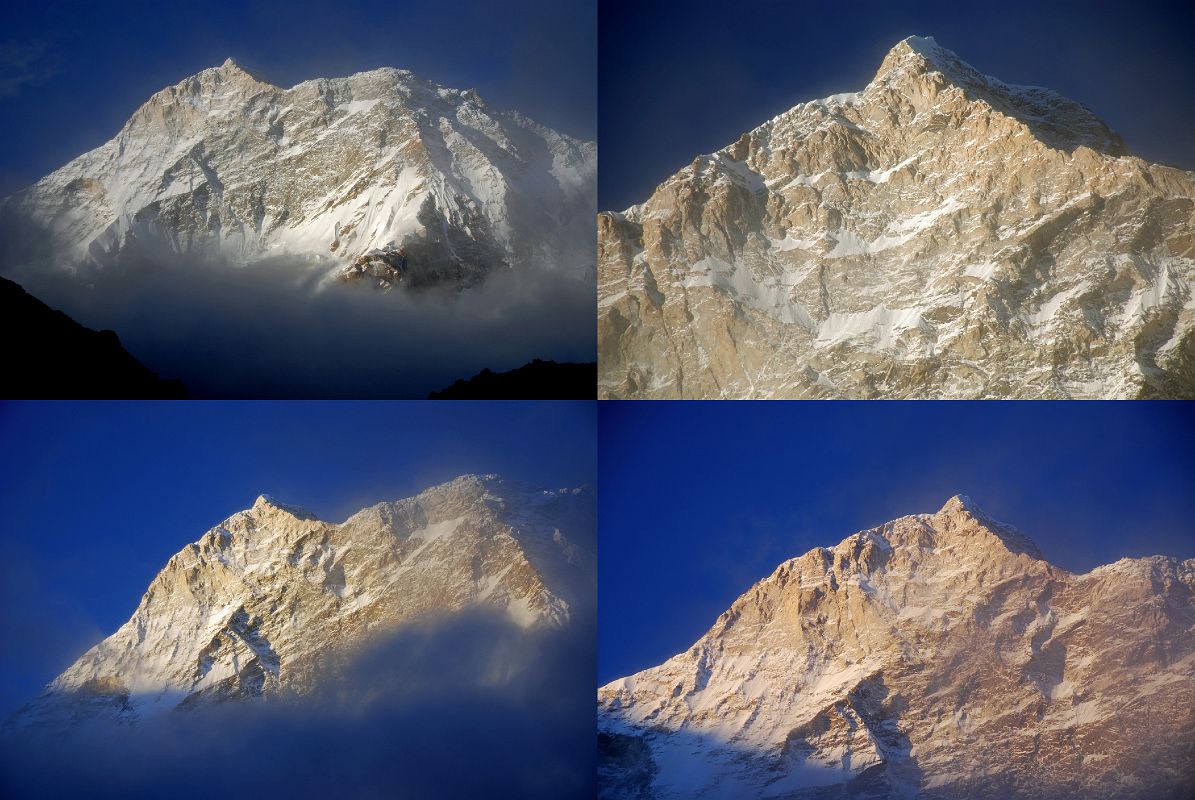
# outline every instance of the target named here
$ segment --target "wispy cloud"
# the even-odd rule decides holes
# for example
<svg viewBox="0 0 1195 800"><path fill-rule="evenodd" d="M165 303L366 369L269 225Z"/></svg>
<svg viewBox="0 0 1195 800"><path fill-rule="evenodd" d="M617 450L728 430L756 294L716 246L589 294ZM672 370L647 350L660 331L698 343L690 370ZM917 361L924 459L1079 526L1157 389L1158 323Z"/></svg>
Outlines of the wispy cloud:
<svg viewBox="0 0 1195 800"><path fill-rule="evenodd" d="M492 800L584 800L595 796L596 757L593 710L595 648L593 618L583 611L565 629L522 629L492 611L478 610L411 622L377 638L362 649L328 654L307 691L276 695L265 701L227 702L143 719L136 725L107 725L102 717L71 725L70 730L15 728L0 734L0 795L12 798L116 798L169 796L177 800L232 796L405 798L419 800L486 797Z"/></svg>
<svg viewBox="0 0 1195 800"><path fill-rule="evenodd" d="M42 83L57 74L58 70L54 63L53 55L47 43L43 41L7 41L0 44L0 99L18 95L27 87Z"/></svg>

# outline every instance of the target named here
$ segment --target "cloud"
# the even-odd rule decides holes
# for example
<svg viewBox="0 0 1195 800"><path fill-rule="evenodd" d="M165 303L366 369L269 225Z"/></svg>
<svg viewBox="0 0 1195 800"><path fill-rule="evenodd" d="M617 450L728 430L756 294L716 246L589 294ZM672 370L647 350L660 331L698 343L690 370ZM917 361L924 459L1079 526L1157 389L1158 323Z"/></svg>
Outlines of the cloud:
<svg viewBox="0 0 1195 800"><path fill-rule="evenodd" d="M0 98L11 97L19 94L24 88L42 83L57 74L58 70L52 64L47 43L39 41L9 41L0 44Z"/></svg>
<svg viewBox="0 0 1195 800"><path fill-rule="evenodd" d="M312 695L282 697L271 701L232 702L192 712L178 712L137 727L118 727L93 736L77 732L62 743L24 736L5 738L0 791L6 797L118 798L167 795L178 798L223 796L469 798L592 798L596 756L593 710L593 619L575 620L568 630L525 631L490 613L472 612L403 626L352 657L346 666L324 674Z"/></svg>
<svg viewBox="0 0 1195 800"><path fill-rule="evenodd" d="M431 290L380 293L365 287L323 282L327 275L300 258L274 257L245 266L208 258L180 257L76 275L58 267L66 260L49 245L50 237L11 216L0 224L0 273L23 285L28 292L91 328L116 330L127 350L162 377L181 379L194 397L419 398L487 368L503 372L539 358L561 361L593 361L596 353L594 268L498 270L480 284L460 292Z"/></svg>

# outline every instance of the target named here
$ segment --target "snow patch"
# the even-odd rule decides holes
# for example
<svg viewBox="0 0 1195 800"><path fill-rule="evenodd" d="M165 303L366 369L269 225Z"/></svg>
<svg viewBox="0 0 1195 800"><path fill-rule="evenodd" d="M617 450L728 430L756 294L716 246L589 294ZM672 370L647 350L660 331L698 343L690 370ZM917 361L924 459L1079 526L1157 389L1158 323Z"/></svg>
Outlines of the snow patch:
<svg viewBox="0 0 1195 800"><path fill-rule="evenodd" d="M434 541L443 539L451 536L464 521L465 517L460 517L454 519L441 521L416 530L411 533L409 538L427 541Z"/></svg>
<svg viewBox="0 0 1195 800"><path fill-rule="evenodd" d="M881 306L864 312L833 312L818 326L816 343L820 346L830 346L860 338L871 339L881 349L891 349L900 336L907 331L916 329L928 334L932 332L932 327L922 318L921 309L917 307L891 310Z"/></svg>
<svg viewBox="0 0 1195 800"><path fill-rule="evenodd" d="M756 279L748 268L713 257L707 257L691 265L689 272L681 284L686 288L703 287L720 288L744 304L768 314L781 322L800 325L812 331L816 326L807 309L801 304L791 299L788 287L780 280L761 281Z"/></svg>
<svg viewBox="0 0 1195 800"><path fill-rule="evenodd" d="M376 98L368 100L355 100L339 105L338 108L348 114L354 114L368 111L377 105L381 100Z"/></svg>
<svg viewBox="0 0 1195 800"><path fill-rule="evenodd" d="M999 266L993 262L985 262L978 264L969 264L963 271L963 276L978 278L982 280L989 280L993 278Z"/></svg>
<svg viewBox="0 0 1195 800"><path fill-rule="evenodd" d="M793 250L811 251L818 247L821 241L820 239L801 239L793 238L791 232L786 234L783 239L778 239L771 237L767 237L771 249L778 252L785 252Z"/></svg>

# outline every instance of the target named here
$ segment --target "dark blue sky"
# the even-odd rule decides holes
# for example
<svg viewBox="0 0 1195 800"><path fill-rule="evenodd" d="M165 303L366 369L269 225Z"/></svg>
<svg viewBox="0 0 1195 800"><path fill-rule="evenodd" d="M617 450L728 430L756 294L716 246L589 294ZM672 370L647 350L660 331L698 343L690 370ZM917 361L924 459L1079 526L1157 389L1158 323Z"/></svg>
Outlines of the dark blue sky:
<svg viewBox="0 0 1195 800"><path fill-rule="evenodd" d="M993 518L1014 525L1035 541L1050 562L1078 572L1125 557L1158 554L1195 558L1195 411L1190 403L884 402L774 402L600 403L599 584L599 683L663 662L692 644L740 594L784 561L818 546L832 546L855 532L907 514L933 512L955 493L969 494Z"/></svg>
<svg viewBox="0 0 1195 800"><path fill-rule="evenodd" d="M732 143L744 132L803 101L864 88L893 44L909 35L931 35L980 70L1008 82L1048 86L1090 107L1124 137L1135 155L1195 170L1195 3L1140 0L1008 0L1001 2L854 0L759 0L729 4L720 0L600 0L599 208L620 210L647 199L655 186L696 157Z"/></svg>
<svg viewBox="0 0 1195 800"><path fill-rule="evenodd" d="M127 621L153 576L175 552L265 492L303 507L329 521L340 521L368 504L407 496L464 473L494 473L540 485L571 486L596 483L596 411L593 403L343 403L333 402L163 403L0 404L0 583L0 718L20 705L91 645Z"/></svg>
<svg viewBox="0 0 1195 800"><path fill-rule="evenodd" d="M491 105L514 108L564 132L592 139L596 130L596 9L593 0L513 0L496 4L482 0L400 0L391 3L366 0L246 0L83 2L17 0L0 5L0 197L33 182L72 158L107 141L152 93L232 56L260 76L285 88L310 78L339 76L383 66L401 67L455 88L475 87Z"/></svg>

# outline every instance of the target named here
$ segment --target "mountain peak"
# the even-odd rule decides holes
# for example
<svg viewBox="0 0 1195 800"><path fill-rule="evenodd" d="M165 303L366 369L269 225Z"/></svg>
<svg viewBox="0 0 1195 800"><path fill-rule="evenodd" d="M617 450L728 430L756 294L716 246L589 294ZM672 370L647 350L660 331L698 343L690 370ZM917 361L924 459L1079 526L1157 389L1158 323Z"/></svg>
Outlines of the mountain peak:
<svg viewBox="0 0 1195 800"><path fill-rule="evenodd" d="M275 510L284 512L298 519L316 520L318 518L314 514L300 507L281 502L269 494L260 494L254 503L252 510L257 511L268 511Z"/></svg>
<svg viewBox="0 0 1195 800"><path fill-rule="evenodd" d="M941 508L938 512L940 514L945 513L966 512L974 514L978 513L982 513L971 498L964 494L956 494L949 499Z"/></svg>
<svg viewBox="0 0 1195 800"><path fill-rule="evenodd" d="M244 67L244 66L231 56L228 56L222 64L217 67L211 68L210 71L215 73L226 79L235 80L246 81L268 85L272 85Z"/></svg>
<svg viewBox="0 0 1195 800"><path fill-rule="evenodd" d="M961 515L968 517L989 533L997 538L1010 553L1023 554L1038 560L1046 560L1034 542L1015 528L992 519L966 494L955 494L943 505L936 515L952 516Z"/></svg>
<svg viewBox="0 0 1195 800"><path fill-rule="evenodd" d="M903 45L912 50L925 54L942 50L941 46L938 44L933 36L919 36L914 35L904 38L897 46Z"/></svg>
<svg viewBox="0 0 1195 800"><path fill-rule="evenodd" d="M949 67L952 62L962 61L954 52L940 45L933 36L909 36L895 44L887 56L899 59L911 56L917 56L928 66L940 69Z"/></svg>
<svg viewBox="0 0 1195 800"><path fill-rule="evenodd" d="M931 36L908 36L892 47L886 55L875 77L876 81L888 82L894 77L907 72L922 74L929 71L948 73L953 65L958 64L970 68L955 53L943 47Z"/></svg>
<svg viewBox="0 0 1195 800"><path fill-rule="evenodd" d="M953 51L941 45L931 36L908 36L889 49L871 84L906 92L916 87L922 92L927 75L938 91L951 86L963 90L970 99L983 99L992 102L991 94L1020 96L1026 90L1047 91L1038 87L1013 86L979 71ZM993 105L1008 105L997 101Z"/></svg>
<svg viewBox="0 0 1195 800"><path fill-rule="evenodd" d="M981 72L961 58L957 53L941 45L931 36L909 36L897 43L886 55L869 88L895 91L907 97L922 99L926 110L937 108L939 93L954 87L966 102L981 101L996 111L1021 122L1041 141L1052 148L1071 151L1082 145L1109 155L1124 155L1128 152L1123 140L1090 110L1080 104L1044 87L1013 85Z"/></svg>

